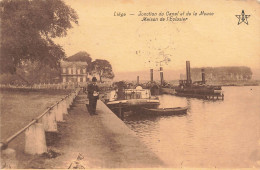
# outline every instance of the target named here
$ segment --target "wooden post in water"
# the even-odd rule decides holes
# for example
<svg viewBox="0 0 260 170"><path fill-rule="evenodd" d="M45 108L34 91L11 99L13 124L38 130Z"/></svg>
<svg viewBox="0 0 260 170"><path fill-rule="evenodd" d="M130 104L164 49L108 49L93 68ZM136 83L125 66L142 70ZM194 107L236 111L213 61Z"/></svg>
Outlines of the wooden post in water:
<svg viewBox="0 0 260 170"><path fill-rule="evenodd" d="M205 84L206 83L205 76L205 70L203 69L201 69L202 75L202 84Z"/></svg>
<svg viewBox="0 0 260 170"><path fill-rule="evenodd" d="M190 65L190 61L186 61L186 73L187 81L186 82L188 86L190 86L192 82L191 81Z"/></svg>
<svg viewBox="0 0 260 170"><path fill-rule="evenodd" d="M153 69L150 69L150 81L153 82Z"/></svg>
<svg viewBox="0 0 260 170"><path fill-rule="evenodd" d="M160 67L160 75L161 85L163 85L163 67Z"/></svg>

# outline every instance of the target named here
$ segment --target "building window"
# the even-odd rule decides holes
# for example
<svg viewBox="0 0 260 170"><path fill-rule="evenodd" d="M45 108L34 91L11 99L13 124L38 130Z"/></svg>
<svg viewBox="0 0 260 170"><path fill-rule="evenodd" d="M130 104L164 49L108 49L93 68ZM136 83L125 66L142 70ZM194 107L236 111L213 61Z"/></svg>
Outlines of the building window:
<svg viewBox="0 0 260 170"><path fill-rule="evenodd" d="M71 68L68 68L68 74L71 74Z"/></svg>
<svg viewBox="0 0 260 170"><path fill-rule="evenodd" d="M76 68L74 66L72 70L73 70L73 73L71 74L78 74L76 72Z"/></svg>
<svg viewBox="0 0 260 170"><path fill-rule="evenodd" d="M63 73L66 74L66 68L63 68Z"/></svg>
<svg viewBox="0 0 260 170"><path fill-rule="evenodd" d="M84 75L86 73L86 69L84 67L83 72Z"/></svg>

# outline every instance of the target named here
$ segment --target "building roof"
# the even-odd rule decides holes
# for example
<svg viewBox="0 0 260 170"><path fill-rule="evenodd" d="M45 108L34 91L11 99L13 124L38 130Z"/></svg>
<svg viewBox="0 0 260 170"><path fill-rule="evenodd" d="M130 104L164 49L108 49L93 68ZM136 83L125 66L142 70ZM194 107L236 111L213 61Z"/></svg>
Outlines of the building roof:
<svg viewBox="0 0 260 170"><path fill-rule="evenodd" d="M84 68L86 68L87 64L88 66L87 62L79 62L81 61L73 62L61 61L60 64L61 68L67 67L65 68L69 67Z"/></svg>

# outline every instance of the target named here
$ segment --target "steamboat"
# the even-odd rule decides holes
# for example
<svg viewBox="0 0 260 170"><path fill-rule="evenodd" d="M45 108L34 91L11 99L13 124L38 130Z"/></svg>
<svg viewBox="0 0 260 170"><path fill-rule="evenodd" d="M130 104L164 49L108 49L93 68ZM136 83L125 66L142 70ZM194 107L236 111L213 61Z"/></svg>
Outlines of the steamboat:
<svg viewBox="0 0 260 170"><path fill-rule="evenodd" d="M202 79L203 80L199 81L192 82L191 77L190 66L190 62L188 61L186 61L186 75L187 79L185 80L179 80L179 86L175 88L176 93L175 95L179 96L188 97L192 97L206 99L213 99L211 100L218 99L224 99L224 95L222 89L222 87L220 86L207 85L206 83L205 76L205 71L206 70L202 69Z"/></svg>

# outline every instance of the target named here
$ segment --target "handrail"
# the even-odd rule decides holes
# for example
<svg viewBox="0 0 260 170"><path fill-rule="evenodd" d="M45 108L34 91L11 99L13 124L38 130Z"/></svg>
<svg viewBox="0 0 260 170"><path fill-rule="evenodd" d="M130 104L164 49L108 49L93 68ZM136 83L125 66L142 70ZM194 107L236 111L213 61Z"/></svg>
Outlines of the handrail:
<svg viewBox="0 0 260 170"><path fill-rule="evenodd" d="M46 109L43 113L34 119L28 124L24 127L18 131L13 135L8 138L3 142L0 142L0 149L3 150L7 148L9 143L17 137L22 133L28 128L39 121L39 119L40 119L52 109L61 102L71 95L71 94L77 92L75 91L71 92L71 93L67 95L59 101L54 104Z"/></svg>

